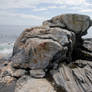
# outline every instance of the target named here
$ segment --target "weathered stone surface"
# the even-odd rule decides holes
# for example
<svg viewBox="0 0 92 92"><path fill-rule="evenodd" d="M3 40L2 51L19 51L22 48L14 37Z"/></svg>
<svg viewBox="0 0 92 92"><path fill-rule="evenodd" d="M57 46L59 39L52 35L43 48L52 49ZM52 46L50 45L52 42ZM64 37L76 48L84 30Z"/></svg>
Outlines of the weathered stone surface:
<svg viewBox="0 0 92 92"><path fill-rule="evenodd" d="M26 78L24 82L22 77L17 83L16 87L15 92L57 92L53 89L55 88L45 79L38 79L30 78ZM21 81L23 82L20 82Z"/></svg>
<svg viewBox="0 0 92 92"><path fill-rule="evenodd" d="M81 36L87 34L87 29L91 26L91 22L90 17L84 15L74 14L65 14L63 15L62 15L54 17L50 20L44 21L43 24L44 26L51 27L59 27L67 29L71 31L72 31L79 36Z"/></svg>
<svg viewBox="0 0 92 92"><path fill-rule="evenodd" d="M51 28L47 30L46 29L46 28L41 27L38 27L34 28L27 30L23 32L15 43L14 49L13 56L12 60L13 62L12 66L15 67L20 68L18 67L23 68L38 69L36 68L44 69L50 64L53 59L54 56L54 59L54 60L59 62L59 60L62 60L67 57L71 57L70 56L72 52L73 46L75 42L75 37L74 33L68 31L60 28ZM57 56L55 55L59 55L57 57L59 58L55 58Z"/></svg>

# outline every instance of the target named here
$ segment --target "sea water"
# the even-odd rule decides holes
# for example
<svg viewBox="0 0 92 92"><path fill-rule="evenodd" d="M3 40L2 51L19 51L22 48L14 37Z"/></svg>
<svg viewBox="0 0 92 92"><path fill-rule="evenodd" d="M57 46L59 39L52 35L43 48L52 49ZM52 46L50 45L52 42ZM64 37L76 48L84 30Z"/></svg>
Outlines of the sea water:
<svg viewBox="0 0 92 92"><path fill-rule="evenodd" d="M24 25L26 26L11 25L0 25L0 56L3 56L1 55L5 56L11 54L13 50L14 43L17 38L20 34L25 28L29 28L31 26L26 25L28 26Z"/></svg>

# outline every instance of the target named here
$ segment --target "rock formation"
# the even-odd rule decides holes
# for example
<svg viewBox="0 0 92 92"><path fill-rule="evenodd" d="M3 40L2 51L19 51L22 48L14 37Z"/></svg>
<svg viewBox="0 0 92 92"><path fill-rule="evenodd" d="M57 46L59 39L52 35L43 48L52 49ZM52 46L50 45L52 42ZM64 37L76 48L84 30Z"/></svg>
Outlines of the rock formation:
<svg viewBox="0 0 92 92"><path fill-rule="evenodd" d="M19 36L14 45L12 56L7 60L0 60L2 61L0 65L0 92L51 92L92 92L92 39L83 39L82 36L87 34L87 31L90 26L91 28L92 22L89 16L76 14L63 14L65 15L60 15L52 18L52 19L44 21L41 27L34 27L26 30L22 32L23 33Z"/></svg>

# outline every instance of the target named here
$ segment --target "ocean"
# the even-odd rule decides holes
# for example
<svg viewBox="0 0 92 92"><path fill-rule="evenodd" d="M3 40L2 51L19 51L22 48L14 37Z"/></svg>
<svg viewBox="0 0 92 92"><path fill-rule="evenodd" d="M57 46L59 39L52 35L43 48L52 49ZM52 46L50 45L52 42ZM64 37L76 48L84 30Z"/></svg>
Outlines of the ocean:
<svg viewBox="0 0 92 92"><path fill-rule="evenodd" d="M4 56L8 55L12 53L13 47L15 41L22 31L26 28L30 28L32 26L26 25L22 26L12 25L0 25L0 56L4 55L2 56ZM84 35L84 38L90 38L91 37L92 39L92 29L91 27L88 31L88 33L85 37Z"/></svg>
<svg viewBox="0 0 92 92"><path fill-rule="evenodd" d="M22 26L14 25L10 26L12 25L0 25L0 57L3 56L11 55L13 48L14 43L17 38L24 29L29 28L32 26L26 25Z"/></svg>

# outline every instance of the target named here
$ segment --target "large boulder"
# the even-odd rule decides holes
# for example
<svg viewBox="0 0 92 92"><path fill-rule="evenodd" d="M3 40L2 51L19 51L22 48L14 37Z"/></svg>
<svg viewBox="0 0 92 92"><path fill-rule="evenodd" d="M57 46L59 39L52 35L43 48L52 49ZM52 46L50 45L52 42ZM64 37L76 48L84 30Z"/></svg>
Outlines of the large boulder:
<svg viewBox="0 0 92 92"><path fill-rule="evenodd" d="M43 22L43 25L47 27L58 27L62 28L67 29L73 32L78 36L81 36L87 34L87 30L91 25L91 21L89 16L77 14L63 14L65 15L61 15L54 17L51 19Z"/></svg>
<svg viewBox="0 0 92 92"><path fill-rule="evenodd" d="M60 61L68 57L70 57L71 52L72 54L72 49L75 42L75 37L74 33L70 32L67 30L66 30L59 28L51 28L47 29L42 27L35 27L37 28L33 28L25 30L20 36L15 43L14 47L12 60L13 62L12 61L12 66L18 68L22 68L39 69L44 69L54 62ZM69 58L68 59L69 61Z"/></svg>

